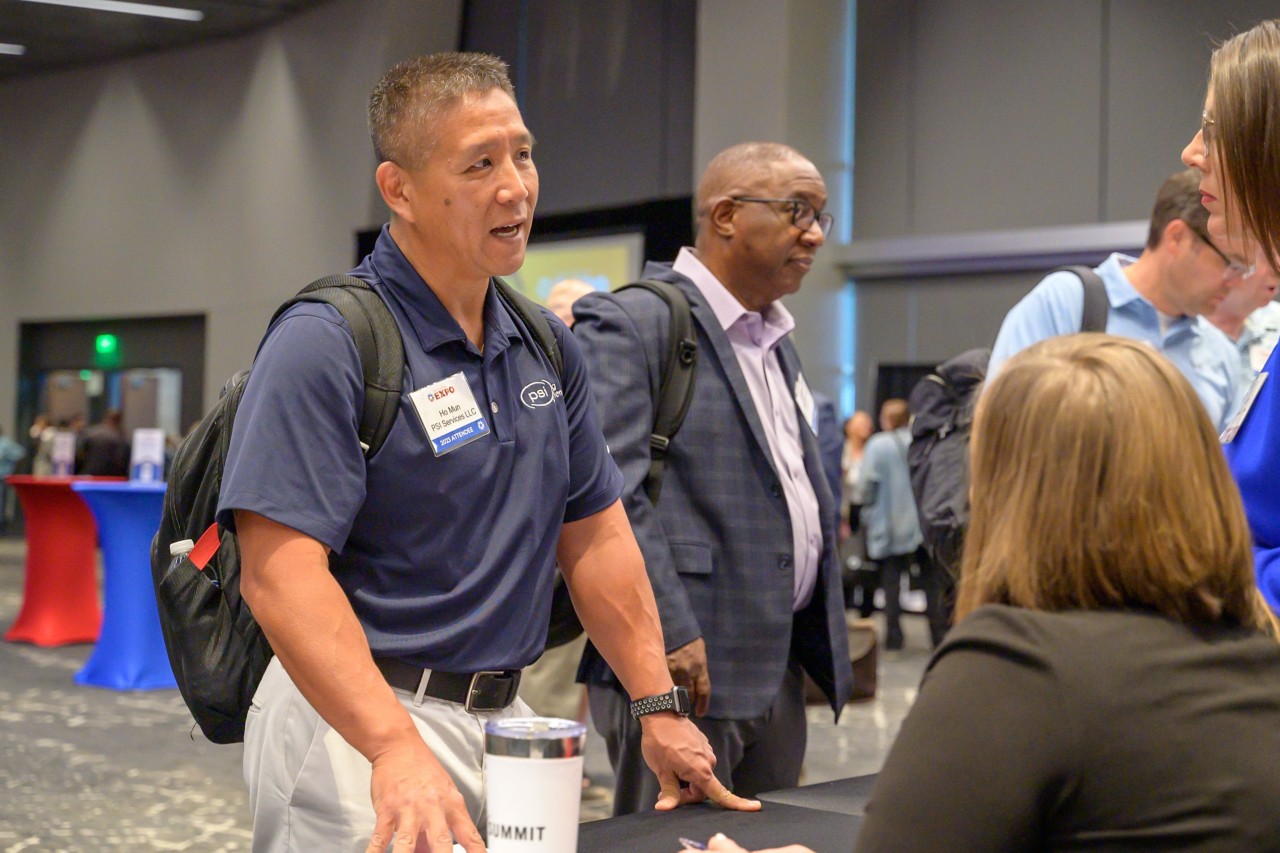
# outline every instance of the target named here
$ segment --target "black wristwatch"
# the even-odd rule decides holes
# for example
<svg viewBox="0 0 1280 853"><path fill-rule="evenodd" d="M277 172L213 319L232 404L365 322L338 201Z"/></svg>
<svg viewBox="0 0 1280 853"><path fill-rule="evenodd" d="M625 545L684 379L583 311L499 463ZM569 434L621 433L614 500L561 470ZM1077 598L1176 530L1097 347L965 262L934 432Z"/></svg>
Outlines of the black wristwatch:
<svg viewBox="0 0 1280 853"><path fill-rule="evenodd" d="M670 692L642 698L631 702L630 709L633 718L638 719L642 716L660 712L669 711L687 717L691 711L691 702L686 688L677 685Z"/></svg>

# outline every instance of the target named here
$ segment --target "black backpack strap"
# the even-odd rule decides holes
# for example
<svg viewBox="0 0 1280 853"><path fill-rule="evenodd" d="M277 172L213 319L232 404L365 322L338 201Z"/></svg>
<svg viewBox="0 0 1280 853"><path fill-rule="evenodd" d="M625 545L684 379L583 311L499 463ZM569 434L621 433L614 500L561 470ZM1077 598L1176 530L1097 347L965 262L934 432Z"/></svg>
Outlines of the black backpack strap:
<svg viewBox="0 0 1280 853"><path fill-rule="evenodd" d="M1093 269L1082 265L1071 265L1058 268L1059 270L1070 272L1081 279L1084 293L1084 304L1080 332L1105 332L1110 306L1105 284Z"/></svg>
<svg viewBox="0 0 1280 853"><path fill-rule="evenodd" d="M650 469L644 484L646 493L652 503L656 505L661 489L665 461L671 440L680 428L692 401L697 357L697 344L690 307L686 296L675 284L655 280L640 280L618 289L641 288L654 294L667 303L671 316L668 351L663 363L659 394L650 441Z"/></svg>
<svg viewBox="0 0 1280 853"><path fill-rule="evenodd" d="M558 340L554 335L546 318L537 304L501 279L494 276L495 291L507 307L519 320L524 327L534 338L540 348L551 362L563 388L564 363Z"/></svg>
<svg viewBox="0 0 1280 853"><path fill-rule="evenodd" d="M360 360L364 384L364 406L360 421L359 438L367 457L372 457L384 443L394 423L403 389L404 353L402 336L394 318L381 296L365 281L351 276L333 275L314 281L281 306L272 317L272 324L289 308L301 302L317 302L330 304L342 314L350 327Z"/></svg>

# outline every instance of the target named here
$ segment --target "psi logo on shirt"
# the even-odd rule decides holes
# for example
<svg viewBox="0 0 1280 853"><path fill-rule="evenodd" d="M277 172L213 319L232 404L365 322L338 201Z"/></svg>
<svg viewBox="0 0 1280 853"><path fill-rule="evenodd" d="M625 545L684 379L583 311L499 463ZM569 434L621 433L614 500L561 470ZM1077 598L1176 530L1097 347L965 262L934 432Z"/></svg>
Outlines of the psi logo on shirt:
<svg viewBox="0 0 1280 853"><path fill-rule="evenodd" d="M554 383L547 380L537 380L524 386L520 393L521 402L528 408L540 408L550 405L563 396L562 392Z"/></svg>
<svg viewBox="0 0 1280 853"><path fill-rule="evenodd" d="M416 410L432 444L434 455L440 456L491 433L490 428L476 401L465 376L461 371L451 376L410 393L409 397Z"/></svg>

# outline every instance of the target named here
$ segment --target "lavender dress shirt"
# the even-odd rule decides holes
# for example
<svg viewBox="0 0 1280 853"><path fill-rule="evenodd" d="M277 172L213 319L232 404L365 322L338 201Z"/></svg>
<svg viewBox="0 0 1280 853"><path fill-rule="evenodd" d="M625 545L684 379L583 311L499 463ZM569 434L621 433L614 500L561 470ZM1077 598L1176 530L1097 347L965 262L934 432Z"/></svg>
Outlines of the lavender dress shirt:
<svg viewBox="0 0 1280 853"><path fill-rule="evenodd" d="M793 611L798 611L810 602L816 582L823 545L817 496L806 472L794 389L787 388L775 347L795 328L794 318L780 302L772 302L764 312L748 311L701 262L691 248L685 247L680 252L673 266L674 271L690 279L706 299L732 344L766 435L774 466L782 485L790 517L793 536L794 578Z"/></svg>

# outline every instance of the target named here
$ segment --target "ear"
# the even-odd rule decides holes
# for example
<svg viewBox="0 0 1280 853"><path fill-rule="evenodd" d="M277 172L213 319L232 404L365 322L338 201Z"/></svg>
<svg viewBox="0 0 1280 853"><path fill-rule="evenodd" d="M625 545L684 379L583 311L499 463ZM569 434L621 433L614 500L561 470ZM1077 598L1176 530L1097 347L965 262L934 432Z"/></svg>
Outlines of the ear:
<svg viewBox="0 0 1280 853"><path fill-rule="evenodd" d="M1172 248L1183 249L1194 237L1191 228L1183 220L1174 218L1167 223L1161 236L1160 245L1168 244Z"/></svg>
<svg viewBox="0 0 1280 853"><path fill-rule="evenodd" d="M709 227L713 234L725 238L733 236L735 229L733 218L739 205L727 196L718 200L709 211L707 217Z"/></svg>
<svg viewBox="0 0 1280 853"><path fill-rule="evenodd" d="M375 180L384 202L397 217L408 222L414 221L410 202L412 191L407 175L401 167L390 161L384 161L375 170Z"/></svg>

